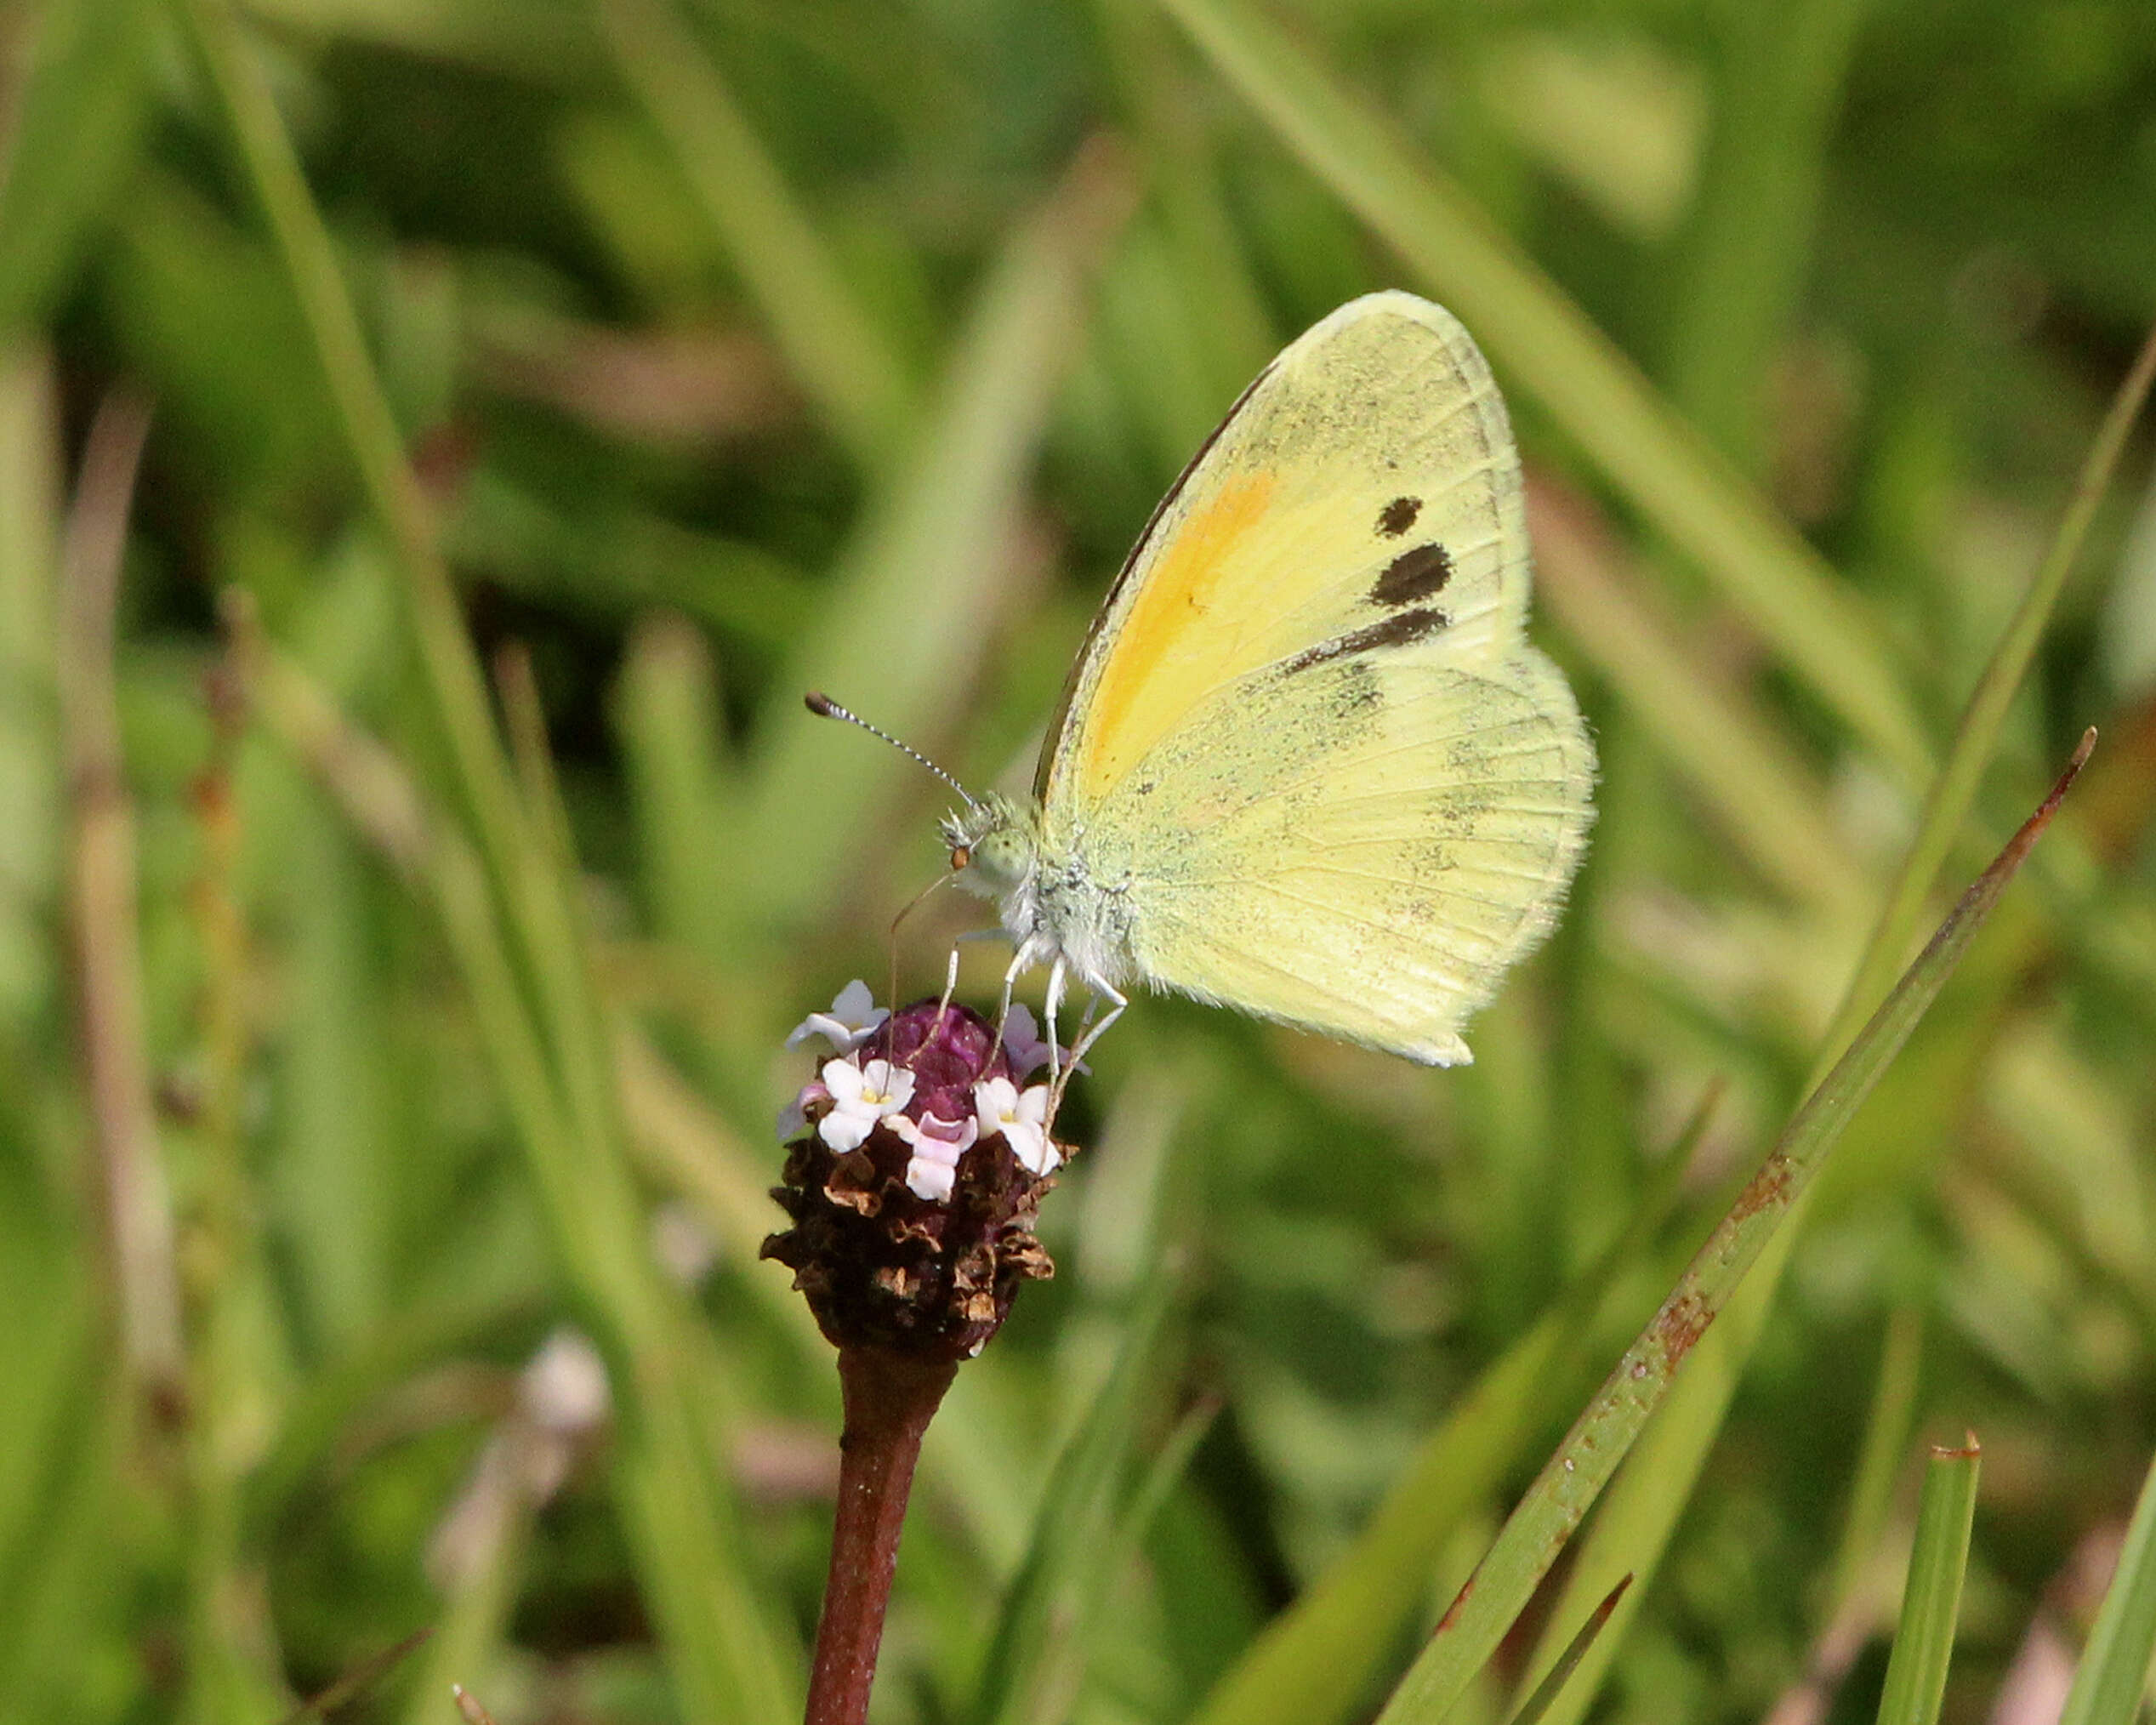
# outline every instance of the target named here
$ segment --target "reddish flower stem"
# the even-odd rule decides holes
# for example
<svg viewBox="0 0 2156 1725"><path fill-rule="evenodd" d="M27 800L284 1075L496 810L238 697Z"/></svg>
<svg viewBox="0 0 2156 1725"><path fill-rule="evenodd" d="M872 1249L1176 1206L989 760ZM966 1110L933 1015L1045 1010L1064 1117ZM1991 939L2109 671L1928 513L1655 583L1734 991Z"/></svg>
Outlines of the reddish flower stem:
<svg viewBox="0 0 2156 1725"><path fill-rule="evenodd" d="M864 1725L910 1487L924 1432L956 1373L956 1362L913 1357L873 1347L848 1346L838 1356L844 1409L840 1476L830 1564L818 1630L805 1715L806 1725Z"/></svg>

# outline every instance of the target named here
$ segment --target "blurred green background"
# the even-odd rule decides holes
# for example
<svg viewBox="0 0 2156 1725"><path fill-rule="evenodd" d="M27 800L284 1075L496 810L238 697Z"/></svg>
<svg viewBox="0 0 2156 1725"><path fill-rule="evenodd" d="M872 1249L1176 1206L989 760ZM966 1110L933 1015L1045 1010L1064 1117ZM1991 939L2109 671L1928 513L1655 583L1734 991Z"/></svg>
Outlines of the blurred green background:
<svg viewBox="0 0 2156 1725"><path fill-rule="evenodd" d="M1909 1539L1920 1445L1977 1432L1986 1455L1948 1718L2052 1719L2156 1435L2156 495L2135 438L2004 714L1964 712L2063 516L2078 467L2156 309L2156 9L2133 0L1516 0L1513 3L933 0L48 0L0 12L0 1720L275 1722L314 1695L339 1719L448 1721L452 1680L511 1722L782 1720L796 1711L828 1535L838 1405L828 1351L756 1242L777 1224L773 1113L808 1072L782 1037L856 975L885 995L892 914L941 867L933 781L798 703L822 686L980 785L1023 774L1086 620L1155 498L1258 365L1341 299L1397 284L1451 305L1490 351L1528 464L1541 568L1535 630L1574 677L1603 760L1594 845L1562 930L1470 1032L1476 1064L1441 1074L1151 999L1102 1043L1065 1123L1087 1149L1044 1215L1059 1268L959 1385L930 1438L885 1643L883 1721L1352 1719L1371 1712L1523 1486L1799 1099L1953 738L1980 738L1983 771L1943 878L1971 875L2093 722L2106 737L2075 800L1829 1166L1728 1403L1697 1396L1652 1432L1579 1572L1640 1578L1560 1715L1633 1721L1870 1718ZM933 988L964 907L937 904L898 943L901 996ZM1560 1620L1544 1602L1465 1705L1491 1719ZM1278 1615L1326 1583L1351 1630Z"/></svg>

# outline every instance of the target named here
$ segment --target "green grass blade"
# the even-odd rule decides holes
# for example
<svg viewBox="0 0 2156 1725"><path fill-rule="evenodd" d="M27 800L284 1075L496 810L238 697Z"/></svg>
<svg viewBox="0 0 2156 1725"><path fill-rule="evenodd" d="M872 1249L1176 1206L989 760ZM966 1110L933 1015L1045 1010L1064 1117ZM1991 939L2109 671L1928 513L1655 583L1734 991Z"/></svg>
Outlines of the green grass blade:
<svg viewBox="0 0 2156 1725"><path fill-rule="evenodd" d="M1856 922L1866 884L1829 818L1825 790L1799 760L1778 730L1743 690L1720 676L1651 601L1645 579L1624 564L1613 535L1598 530L1585 500L1560 495L1553 487L1538 487L1530 494L1531 526L1542 602L1578 652L1607 680L1675 768L1692 786L1759 875L1797 902Z"/></svg>
<svg viewBox="0 0 2156 1725"><path fill-rule="evenodd" d="M508 1111L524 1143L540 1195L555 1213L567 1259L607 1348L626 1432L616 1475L626 1518L686 1712L774 1722L794 1711L776 1627L765 1619L748 1574L728 1484L715 1476L704 1415L718 1394L685 1327L691 1320L652 1276L637 1233L624 1234L620 1198L601 1201L607 1164L595 1165L559 1099L546 1046L518 986L486 871L460 832L433 817L402 766L378 743L347 723L305 674L252 635L242 606L235 622L251 695L264 720L338 800L363 834L427 897L439 919Z"/></svg>
<svg viewBox="0 0 2156 1725"><path fill-rule="evenodd" d="M801 693L819 687L898 736L931 743L964 708L970 684L1011 594L1009 549L1049 412L1084 326L1086 273L1129 209L1130 183L1118 156L1087 150L1042 212L1017 232L979 292L918 457L872 508L851 557L761 719L742 835L743 883L733 935L736 951L751 951L832 901L838 885L855 868L895 788L920 771L877 743L804 712Z"/></svg>
<svg viewBox="0 0 2156 1725"><path fill-rule="evenodd" d="M2156 1466L2153 1466L2142 1488L2110 1586L2101 1607L2060 1720L2060 1725L2132 1725L2146 1689L2153 1648L2156 1648Z"/></svg>
<svg viewBox="0 0 2156 1725"><path fill-rule="evenodd" d="M1481 1374L1403 1472L1347 1552L1266 1628L1237 1664L1217 1682L1193 1717L1193 1725L1323 1725L1352 1716L1412 1615L1426 1601L1433 1557L1467 1514L1494 1491L1536 1426L1554 1417L1587 1363L1581 1357L1607 1290L1665 1221L1721 1097L1719 1085L1710 1089L1667 1154L1624 1234L1576 1278L1560 1301Z"/></svg>
<svg viewBox="0 0 2156 1725"><path fill-rule="evenodd" d="M1924 1481L1903 1603L1877 1718L1881 1725L1934 1725L1939 1712L1954 1640L1978 1483L1980 1450L1972 1436L1963 1449L1933 1449Z"/></svg>
<svg viewBox="0 0 2156 1725"><path fill-rule="evenodd" d="M0 352L0 805L12 812L0 828L0 1035L17 1035L60 987L60 968L48 921L61 868L63 798L52 764L59 756L53 628L58 607L60 549L59 407L51 365L42 353L19 349Z"/></svg>
<svg viewBox="0 0 2156 1725"><path fill-rule="evenodd" d="M144 0L77 0L31 9L5 24L9 56L20 55L26 76L11 94L0 162L0 344L37 322L62 288L77 252L108 202L122 187L150 119L155 27L162 9Z"/></svg>
<svg viewBox="0 0 2156 1725"><path fill-rule="evenodd" d="M1844 79L1869 0L1799 0L1782 8L1740 9L1726 18L1719 34L1714 126L1692 220L1682 247L1662 370L1672 401L1694 425L1751 474L1759 472L1769 425L1767 392L1772 366L1814 264L1816 216Z"/></svg>
<svg viewBox="0 0 2156 1725"><path fill-rule="evenodd" d="M1620 1580L1578 1631L1555 1665L1514 1716L1510 1725L1539 1725L1588 1651L1607 1626L1634 1579L1628 1574Z"/></svg>
<svg viewBox="0 0 2156 1725"><path fill-rule="evenodd" d="M1054 1466L1037 1513L1027 1557L1004 1597L970 1716L980 1725L1016 1725L1016 1722L1061 1715L1043 1702L1051 1694L1067 1702L1082 1674L1089 1606L1096 1606L1112 1568L1129 1556L1129 1546L1117 1535L1119 1524L1129 1533L1124 1481L1151 1403L1146 1392L1158 1385L1162 1331L1175 1296L1179 1278L1165 1274L1150 1282L1127 1320L1122 1346L1101 1387Z"/></svg>
<svg viewBox="0 0 2156 1725"><path fill-rule="evenodd" d="M882 467L897 450L912 419L911 391L900 362L848 288L842 271L704 51L671 9L670 0L606 0L600 12L617 66L674 151L685 177L717 229L794 376L839 439L862 466Z"/></svg>
<svg viewBox="0 0 2156 1725"><path fill-rule="evenodd" d="M435 522L405 454L391 408L375 372L331 241L265 81L250 54L228 0L191 0L180 9L221 103L239 161L269 223L279 256L298 299L347 446L369 504L395 553L435 719L456 767L458 794L477 828L481 857L504 884L526 837L485 688L435 536Z"/></svg>
<svg viewBox="0 0 2156 1725"><path fill-rule="evenodd" d="M1774 650L1854 732L1904 775L1923 777L1931 750L1880 646L1823 561L1781 520L1727 460L1672 412L1613 344L1495 227L1460 188L1416 156L1362 100L1283 31L1233 0L1160 0L1209 59L1307 166L1408 262L1423 282L1463 318L1502 373L1539 401L1608 478L1744 612Z"/></svg>
<svg viewBox="0 0 2156 1725"><path fill-rule="evenodd" d="M2024 680L2102 499L2117 470L2128 436L2142 411L2156 373L2156 327L2153 327L2113 399L2085 459L2060 528L1978 680L1929 797L1918 831L1844 1002L1838 1033L1847 1033L1891 976L1920 922L1926 899L1963 828L2010 704ZM1831 1033L1826 1046L1832 1050L1840 1037Z"/></svg>
<svg viewBox="0 0 2156 1725"><path fill-rule="evenodd" d="M1453 1409L1368 1523L1351 1551L1264 1631L1249 1654L1214 1688L1193 1725L1322 1725L1352 1716L1381 1661L1397 1648L1408 1614L1428 1597L1434 1557L1444 1538L1502 1479L1537 1420L1549 1416L1551 1386L1569 1335L1564 1313L1550 1313L1515 1341Z"/></svg>
<svg viewBox="0 0 2156 1725"><path fill-rule="evenodd" d="M1213 139L1198 105L1192 101L1186 60L1174 30L1146 0L1095 0L1103 49L1128 112L1135 143L1147 167L1148 202L1158 212L1177 282L1201 313L1191 334L1200 349L1198 371L1219 400L1232 400L1277 345L1222 191ZM1202 437L1214 421L1209 420L1195 435Z"/></svg>
<svg viewBox="0 0 2156 1725"><path fill-rule="evenodd" d="M1678 1368L1715 1319L1812 1181L1841 1131L1931 1003L2056 810L2094 743L2091 732L2049 795L1958 904L1863 1030L1795 1114L1769 1156L1701 1250L1649 1324L1624 1355L1515 1512L1380 1716L1389 1725L1438 1720L1463 1694L1650 1418L1666 1399Z"/></svg>
<svg viewBox="0 0 2156 1725"><path fill-rule="evenodd" d="M297 297L366 495L395 550L435 720L454 764L457 794L475 830L473 845L446 828L413 858L431 885L557 1244L589 1310L594 1338L608 1358L626 1428L617 1474L640 1570L688 1713L772 1721L792 1712L791 1683L771 1623L747 1575L728 1483L716 1476L703 1420L713 1387L698 1381L680 1327L689 1320L661 1283L645 1247L641 1210L623 1149L610 1048L587 970L572 882L518 795L432 525L322 224L274 102L228 5L195 0L184 11Z"/></svg>
<svg viewBox="0 0 2156 1725"><path fill-rule="evenodd" d="M2146 347L2119 390L2086 460L2057 541L1998 643L1957 729L1919 828L1823 1045L1815 1080L1848 1045L1876 992L1873 977L1887 976L1905 948L1974 798L1982 766L1992 755L2012 692L2022 678L2096 504L2115 471L2125 431L2137 415L2150 384L2150 350ZM1604 1507L1569 1579L1561 1609L1578 1609L1624 1572L1651 1577L1725 1418L1750 1349L1764 1325L1794 1233L1774 1239L1755 1273L1704 1341L1664 1418L1646 1435L1635 1464ZM1576 1685L1567 1705L1584 1705L1595 1685ZM1622 1637L1605 1638L1589 1662L1602 1660ZM1621 1609L1628 1615L1641 1595L1635 1592Z"/></svg>
<svg viewBox="0 0 2156 1725"><path fill-rule="evenodd" d="M1924 1337L1923 1313L1918 1307L1904 1307L1895 1312L1887 1326L1877 1383L1834 1565L1829 1608L1831 1614L1857 1599L1866 1564L1885 1534L1892 1508L1895 1474L1915 1412Z"/></svg>

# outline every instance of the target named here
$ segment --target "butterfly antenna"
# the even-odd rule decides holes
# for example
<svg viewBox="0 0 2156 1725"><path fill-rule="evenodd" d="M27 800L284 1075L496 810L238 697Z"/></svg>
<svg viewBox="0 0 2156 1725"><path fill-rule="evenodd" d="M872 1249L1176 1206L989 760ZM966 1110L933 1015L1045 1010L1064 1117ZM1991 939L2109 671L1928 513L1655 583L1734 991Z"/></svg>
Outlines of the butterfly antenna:
<svg viewBox="0 0 2156 1725"><path fill-rule="evenodd" d="M919 751L884 730L866 720L817 691L806 692L804 702L812 714L850 723L896 749L947 783L963 800L970 810L976 810L981 806L955 777Z"/></svg>

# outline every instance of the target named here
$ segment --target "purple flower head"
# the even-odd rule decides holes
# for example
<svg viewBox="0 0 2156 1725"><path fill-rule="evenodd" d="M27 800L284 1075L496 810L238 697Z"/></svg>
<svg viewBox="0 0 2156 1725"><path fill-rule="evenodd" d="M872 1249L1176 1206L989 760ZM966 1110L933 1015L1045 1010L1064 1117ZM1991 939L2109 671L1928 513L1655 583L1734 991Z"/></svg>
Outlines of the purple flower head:
<svg viewBox="0 0 2156 1725"><path fill-rule="evenodd" d="M907 1110L918 1120L923 1113L933 1113L945 1119L963 1119L973 1113L972 1086L992 1078L1013 1076L1005 1051L996 1045L993 1025L967 1008L930 999L907 1007L886 1019L862 1050L864 1055L879 1056L911 1071L914 1077L914 1106Z"/></svg>
<svg viewBox="0 0 2156 1725"><path fill-rule="evenodd" d="M765 1241L763 1254L788 1265L828 1338L839 1346L873 1345L953 1359L975 1354L1004 1319L1019 1284L1054 1270L1032 1231L1038 1201L1069 1149L1048 1139L1045 1086L1027 1090L990 1022L966 1007L928 999L879 1019L870 1015L865 988L847 990L833 1009L867 1024L850 1047L821 1061L782 1124L794 1130L777 1199L794 1226ZM819 1027L818 1033L836 1046L844 1039Z"/></svg>

